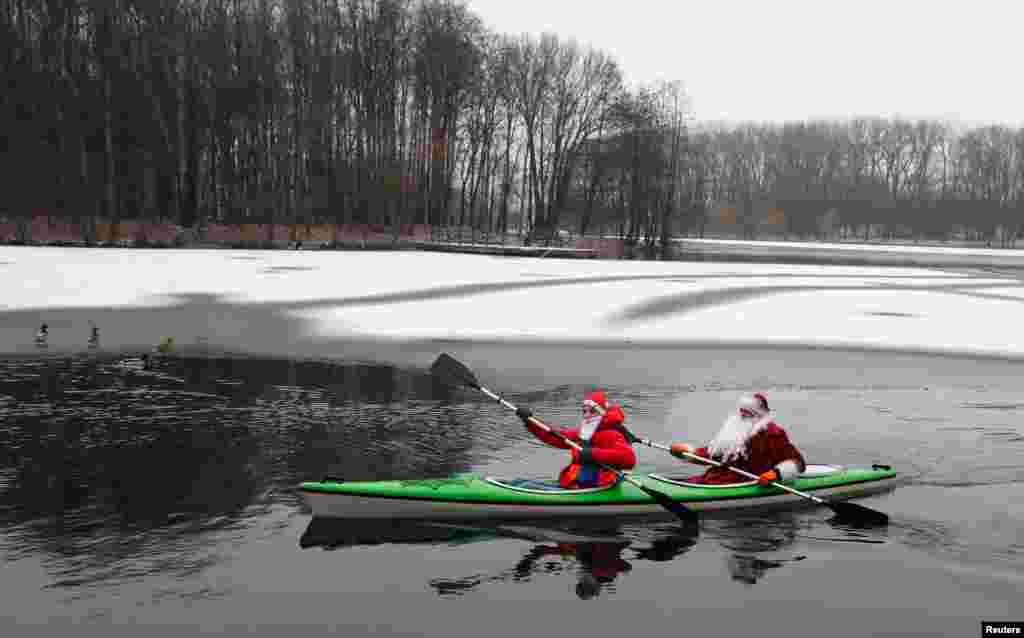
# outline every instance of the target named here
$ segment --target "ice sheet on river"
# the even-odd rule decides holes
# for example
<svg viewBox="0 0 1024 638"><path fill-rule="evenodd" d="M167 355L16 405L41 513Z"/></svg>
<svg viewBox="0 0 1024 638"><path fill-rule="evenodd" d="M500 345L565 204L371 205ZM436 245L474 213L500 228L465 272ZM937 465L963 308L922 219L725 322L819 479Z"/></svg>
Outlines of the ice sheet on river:
<svg viewBox="0 0 1024 638"><path fill-rule="evenodd" d="M563 342L641 346L719 344L801 345L970 353L1016 357L1024 355L1019 326L1024 325L1024 285L1015 275L962 269L715 263L558 260L408 252L303 252L219 250L148 250L5 247L0 248L0 274L5 282L0 317L0 353L35 354L41 350L32 340L41 322L50 325L46 353L85 351L92 321L97 325L103 350L149 349L169 335L179 350L217 350L273 356L340 356L352 339Z"/></svg>

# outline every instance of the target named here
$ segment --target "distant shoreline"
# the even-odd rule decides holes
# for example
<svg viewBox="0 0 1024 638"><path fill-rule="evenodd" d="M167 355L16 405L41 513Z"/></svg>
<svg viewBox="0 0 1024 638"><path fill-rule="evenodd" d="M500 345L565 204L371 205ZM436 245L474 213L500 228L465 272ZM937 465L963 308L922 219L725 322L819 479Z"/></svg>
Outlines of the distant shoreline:
<svg viewBox="0 0 1024 638"><path fill-rule="evenodd" d="M862 265L912 267L965 267L984 268L989 267L1024 268L1024 249L995 248L949 245L913 245L881 243L875 244L810 241L748 240L679 238L673 241L679 253L677 259L684 261L718 261L809 264L852 266Z"/></svg>
<svg viewBox="0 0 1024 638"><path fill-rule="evenodd" d="M806 240L708 238L678 237L672 240L671 256L667 259L646 257L646 247L641 245L626 249L622 260L635 261L732 262L737 263L814 264L845 266L950 267L997 268L1024 268L1024 248L991 247L979 242L899 242L888 240L865 243L861 242ZM439 241L371 241L366 242L329 244L310 242L270 247L231 245L213 242L200 242L180 246L112 245L0 244L0 248L78 248L100 250L250 250L318 252L323 251L415 251L561 259L619 259L600 255L593 249L537 244L526 246L514 243ZM618 239L605 236L604 241Z"/></svg>

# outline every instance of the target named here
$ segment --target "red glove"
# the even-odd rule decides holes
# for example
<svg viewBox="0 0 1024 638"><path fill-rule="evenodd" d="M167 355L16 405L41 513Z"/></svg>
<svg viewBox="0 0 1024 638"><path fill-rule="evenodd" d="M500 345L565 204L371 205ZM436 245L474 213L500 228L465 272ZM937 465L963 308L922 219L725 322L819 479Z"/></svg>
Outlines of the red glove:
<svg viewBox="0 0 1024 638"><path fill-rule="evenodd" d="M761 474L758 478L758 483L761 485L767 485L773 482L778 482L781 478L777 470L773 469L768 471Z"/></svg>

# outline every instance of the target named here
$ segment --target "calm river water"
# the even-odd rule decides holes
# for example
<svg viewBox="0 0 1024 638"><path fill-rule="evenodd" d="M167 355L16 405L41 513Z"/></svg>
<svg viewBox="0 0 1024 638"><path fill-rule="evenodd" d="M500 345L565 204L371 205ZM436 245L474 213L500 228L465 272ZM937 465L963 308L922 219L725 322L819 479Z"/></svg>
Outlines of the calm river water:
<svg viewBox="0 0 1024 638"><path fill-rule="evenodd" d="M1024 393L1021 364L833 353L808 362L796 351L715 355L687 352L580 353L567 348L508 349L464 346L449 351L479 370L483 382L552 423L571 425L582 393L600 378L636 433L657 440L700 440L713 433L741 391L763 390L809 462L891 463L907 477L899 489L861 502L891 514L893 524L882 530L843 529L830 524L828 509L705 520L697 537L685 535L669 520L454 525L333 523L313 519L296 492L297 483L329 473L357 479L440 477L467 471L508 476L553 476L565 462L565 453L538 445L506 410L467 391L446 388L426 374L425 365L437 352L406 356L407 363L306 363L249 359L161 359L148 368L126 356L0 360L0 635L153 636L222 632L281 637L326 634L436 636L451 638L558 635L788 635L978 635L980 620L1024 619L1020 593L1024 588ZM662 452L639 449L642 469L670 469L679 463Z"/></svg>

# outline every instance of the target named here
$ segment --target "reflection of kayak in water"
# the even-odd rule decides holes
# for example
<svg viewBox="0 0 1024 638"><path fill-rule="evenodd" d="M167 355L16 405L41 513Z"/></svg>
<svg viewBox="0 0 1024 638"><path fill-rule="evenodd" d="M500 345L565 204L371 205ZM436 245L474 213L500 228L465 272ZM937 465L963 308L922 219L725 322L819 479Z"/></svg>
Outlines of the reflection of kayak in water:
<svg viewBox="0 0 1024 638"><path fill-rule="evenodd" d="M588 543L619 542L623 539L613 535L584 534L556 529L534 526L499 524L492 527L473 527L465 524L457 525L450 525L443 523L432 523L428 522L421 525L438 529L448 528L453 529L486 531L495 536L501 536L541 542L568 543Z"/></svg>
<svg viewBox="0 0 1024 638"><path fill-rule="evenodd" d="M674 532L654 535L641 545L635 540L622 535L618 527L595 529L579 528L561 529L540 525L498 524L494 526L395 520L391 521L313 518L299 541L303 549L318 547L329 550L360 546L389 544L448 545L512 538L535 542L514 565L495 574L479 574L458 578L436 578L428 582L438 595L446 597L462 595L488 583L529 581L536 576L575 573L575 592L582 600L595 597L616 581L619 576L632 570L631 560L670 561L690 550L697 542L696 535Z"/></svg>
<svg viewBox="0 0 1024 638"><path fill-rule="evenodd" d="M437 595L448 598L465 595L493 585L521 583L552 577L568 579L570 588L581 600L615 592L625 582L622 577L647 563L669 563L681 559L698 545L701 538L725 550L723 570L731 579L749 586L758 583L772 572L789 566L806 565L807 556L789 551L798 539L824 541L885 542L854 537L823 538L799 533L804 529L798 518L788 512L765 517L721 519L710 524L708 531L697 534L674 525L652 525L649 518L630 523L591 520L578 522L526 521L485 523L313 518L300 541L300 547L334 550L350 547L394 544L452 546L505 539L525 540L530 544L520 558L506 568L488 573L470 571L465 576L430 578L427 582Z"/></svg>
<svg viewBox="0 0 1024 638"><path fill-rule="evenodd" d="M514 538L527 541L559 543L604 542L622 542L623 538L612 535L581 534L551 528L501 524L490 526L480 526L404 520L353 520L314 517L301 537L300 544L301 548L322 547L330 549L368 545L395 544L454 544L492 540L498 538Z"/></svg>
<svg viewBox="0 0 1024 638"><path fill-rule="evenodd" d="M545 525L445 523L401 520L391 521L348 520L333 518L314 518L300 540L300 547L334 550L348 547L389 544L456 545L510 538L532 541L529 548L514 564L495 573L471 573L465 576L429 579L429 586L441 597L461 596L492 584L521 583L549 576L571 577L575 594L583 600L616 590L621 576L633 571L637 563L652 562L666 563L678 560L697 545L699 536L682 532L675 526L658 529L645 525L590 527L572 525L567 528ZM733 580L749 585L760 582L769 572L805 561L807 556L785 552L797 538L806 538L797 532L799 525L785 514L781 517L723 522L724 526L717 525L710 539L726 550L724 570Z"/></svg>
<svg viewBox="0 0 1024 638"><path fill-rule="evenodd" d="M501 524L496 529L502 534L536 539L545 541L531 547L514 566L495 575L476 575L460 578L432 579L429 584L439 595L447 597L465 594L487 583L504 582L527 582L536 576L568 573L575 574L575 594L582 599L593 598L614 585L620 576L633 570L632 560L667 562L675 559L690 550L697 543L697 536L691 533L665 533L646 538L644 543L609 530L603 530L597 537L588 530L565 531L541 527L527 527Z"/></svg>
<svg viewBox="0 0 1024 638"><path fill-rule="evenodd" d="M332 549L370 545L395 544L446 544L461 543L493 539L499 535L492 530L451 526L442 527L408 521L356 521L339 519L313 518L300 539L300 547L305 549L317 547Z"/></svg>
<svg viewBox="0 0 1024 638"><path fill-rule="evenodd" d="M487 582L514 580L527 582L536 573L557 573L568 567L576 567L578 579L575 588L578 598L588 599L598 595L605 586L615 582L619 575L630 571L634 568L622 555L623 551L630 547L631 541L625 540L617 542L587 543L564 543L552 545L541 544L533 546L514 567L493 576L478 576L450 579L432 579L429 585L441 596L461 595ZM553 566L550 559L560 559L564 562L559 567Z"/></svg>
<svg viewBox="0 0 1024 638"><path fill-rule="evenodd" d="M299 490L317 517L368 518L404 518L426 520L498 518L568 518L664 514L664 509L642 490L628 482L597 488L565 490L548 481L525 479L503 479L470 475L464 475L444 479L350 482L328 477L321 481L303 483ZM755 481L726 485L699 485L686 482L687 477L658 474L632 474L633 478L698 512L709 512L781 508L785 509L807 505L807 500L772 486L761 486ZM896 484L897 473L887 466L849 467L811 464L805 473L789 484L792 488L834 500L854 498L892 489Z"/></svg>

